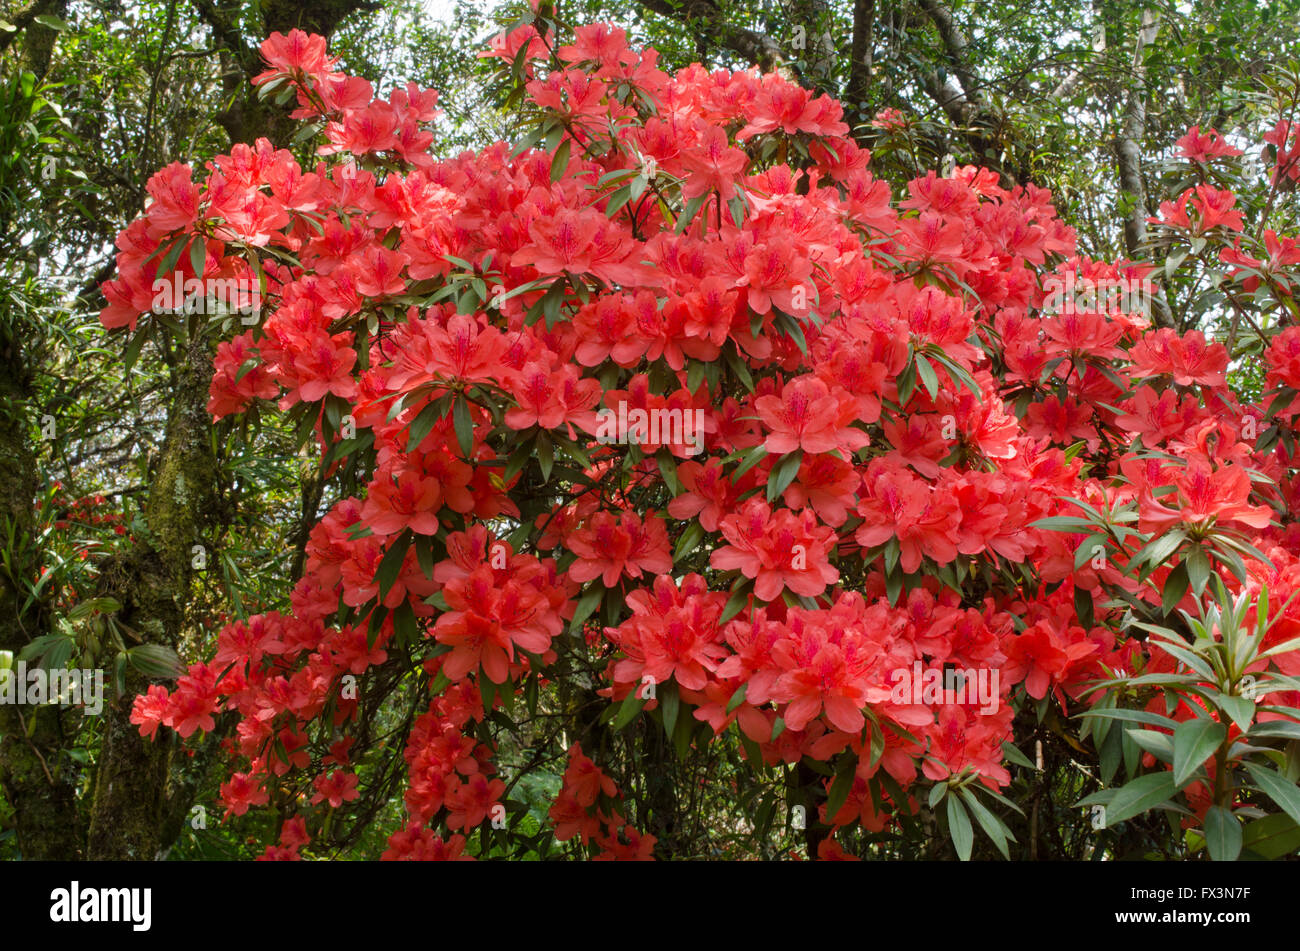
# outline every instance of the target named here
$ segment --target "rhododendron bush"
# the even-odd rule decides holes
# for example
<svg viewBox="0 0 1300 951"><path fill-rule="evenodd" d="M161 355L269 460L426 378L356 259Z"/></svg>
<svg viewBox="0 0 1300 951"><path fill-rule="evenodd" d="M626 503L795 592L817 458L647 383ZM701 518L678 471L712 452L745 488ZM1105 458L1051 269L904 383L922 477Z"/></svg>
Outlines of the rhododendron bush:
<svg viewBox="0 0 1300 951"><path fill-rule="evenodd" d="M225 815L274 815L268 858L306 857L327 828L372 820L385 796L403 801L383 858L425 859L562 854L621 859L703 854L662 816L660 802L699 802L699 789L664 790L659 764L713 755L691 782L733 802L712 854L760 855L772 838L794 832L799 853L824 858L906 853L936 836L962 858L987 845L1009 856L1031 803L1007 797L1045 735L1068 736L1078 762L1076 786L1057 790L1107 845L1135 823L1166 831L1186 853L1275 855L1295 847L1300 806L1292 741L1300 738L1300 551L1293 463L1300 351L1287 268L1300 259L1292 237L1249 234L1226 176L1239 151L1196 128L1180 141L1189 185L1152 226L1222 275L1226 303L1245 308L1227 340L1153 325L1146 303L1059 293L1063 285L1161 289L1151 266L1086 258L1045 190L968 166L898 184L877 179L836 104L772 73L657 69L655 51L630 49L622 30L527 17L492 40L522 138L453 157L431 155L438 95L412 85L379 95L367 80L342 74L320 36L274 34L263 46L262 93L296 100L297 141L241 145L199 170L173 163L152 177L147 212L123 232L102 324L134 332L213 337L212 417L286 413L333 490L289 602L229 621L184 676L136 698L133 719L144 735L226 733ZM260 302L259 320L158 310L153 282L178 272L186 281L235 280ZM1268 391L1252 401L1227 385L1233 361L1266 361ZM1295 177L1294 132L1282 126L1271 136L1276 178ZM543 773L556 778L535 815L525 794ZM384 769L382 731L402 754Z"/></svg>

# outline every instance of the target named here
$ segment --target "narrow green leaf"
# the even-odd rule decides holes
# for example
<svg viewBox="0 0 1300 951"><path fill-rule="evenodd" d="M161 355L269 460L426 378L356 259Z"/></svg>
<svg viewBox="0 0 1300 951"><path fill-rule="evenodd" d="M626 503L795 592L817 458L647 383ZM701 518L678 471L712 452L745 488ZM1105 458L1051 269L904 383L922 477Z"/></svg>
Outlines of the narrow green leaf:
<svg viewBox="0 0 1300 951"><path fill-rule="evenodd" d="M569 162L571 145L571 139L566 139L560 145L553 156L550 174L550 178L551 182L555 182L562 178Z"/></svg>
<svg viewBox="0 0 1300 951"><path fill-rule="evenodd" d="M586 621L598 608L606 590L601 585L595 585L583 594L575 608L574 614L570 624L571 630L580 631Z"/></svg>
<svg viewBox="0 0 1300 951"><path fill-rule="evenodd" d="M1120 822L1134 817L1171 799L1176 791L1173 773L1166 771L1144 775L1134 780L1117 790L1106 809L1106 827L1111 827Z"/></svg>
<svg viewBox="0 0 1300 951"><path fill-rule="evenodd" d="M434 426L443 415L445 409L438 405L438 401L434 401L423 408L417 415L408 428L407 452L414 452L431 431Z"/></svg>
<svg viewBox="0 0 1300 951"><path fill-rule="evenodd" d="M831 821L843 805L852 789L856 774L856 761L851 757L847 757L845 764L841 766L832 783L828 794L826 812L828 821Z"/></svg>
<svg viewBox="0 0 1300 951"><path fill-rule="evenodd" d="M673 559L674 564L681 562L689 554L695 551L705 535L705 529L697 522L692 522L682 533L674 550Z"/></svg>
<svg viewBox="0 0 1300 951"><path fill-rule="evenodd" d="M150 679L171 679L183 675L186 669L175 650L167 646L158 644L142 644L127 650L126 655L132 667ZM67 638L59 638L66 642Z"/></svg>
<svg viewBox="0 0 1300 951"><path fill-rule="evenodd" d="M204 242L201 238L196 237L191 241L189 246L190 262L195 275L200 280L204 277L206 261L206 250Z"/></svg>
<svg viewBox="0 0 1300 951"><path fill-rule="evenodd" d="M920 380L932 399L936 399L939 391L939 381L936 373L930 362L923 356L918 354L916 358L916 366Z"/></svg>
<svg viewBox="0 0 1300 951"><path fill-rule="evenodd" d="M798 474L803 454L801 450L796 449L794 452L784 455L773 467L769 475L767 483L767 498L769 502L776 500L794 480Z"/></svg>
<svg viewBox="0 0 1300 951"><path fill-rule="evenodd" d="M1243 837L1241 822L1229 810L1220 806L1211 806L1207 811L1203 828L1207 849L1212 860L1217 861L1235 861L1241 852Z"/></svg>
<svg viewBox="0 0 1300 951"><path fill-rule="evenodd" d="M553 446L549 434L543 430L539 435L536 442L537 456L544 484L549 481L553 467L554 459Z"/></svg>
<svg viewBox="0 0 1300 951"><path fill-rule="evenodd" d="M412 543L413 535L411 531L406 530L391 540L377 570L376 577L379 590L379 597L382 602L394 584L404 562L406 553Z"/></svg>
<svg viewBox="0 0 1300 951"><path fill-rule="evenodd" d="M666 734L670 737L674 737L680 705L680 698L677 685L675 680L669 679L657 687L657 696L663 718L663 723Z"/></svg>
<svg viewBox="0 0 1300 951"><path fill-rule="evenodd" d="M1254 763L1247 763L1246 767L1250 775L1263 792L1287 814L1294 821L1300 825L1300 788L1274 770Z"/></svg>
<svg viewBox="0 0 1300 951"><path fill-rule="evenodd" d="M472 455L474 439L473 434L474 428L468 400L461 396L453 404L453 423L459 447L464 458L469 459Z"/></svg>
<svg viewBox="0 0 1300 951"><path fill-rule="evenodd" d="M1162 596L1162 613L1166 616L1170 615L1186 593L1189 585L1188 570L1185 562L1181 562L1167 576Z"/></svg>
<svg viewBox="0 0 1300 951"><path fill-rule="evenodd" d="M1198 547L1191 550L1187 555L1185 563L1189 584L1194 595L1200 597L1204 590L1209 577L1210 567L1209 560L1202 548Z"/></svg>
<svg viewBox="0 0 1300 951"><path fill-rule="evenodd" d="M1218 694L1217 699L1221 707L1243 732L1249 730L1254 719L1256 711L1255 703L1249 699L1236 695Z"/></svg>
<svg viewBox="0 0 1300 951"><path fill-rule="evenodd" d="M950 835L961 861L969 861L972 849L974 836L970 818L965 807L957 796L947 796L947 813Z"/></svg>
<svg viewBox="0 0 1300 951"><path fill-rule="evenodd" d="M1008 838L1014 838L1001 820L979 801L975 790L970 787L962 787L959 791L963 801L985 833L998 849L1005 859L1010 859L1008 843Z"/></svg>
<svg viewBox="0 0 1300 951"><path fill-rule="evenodd" d="M647 701L637 698L643 688L638 683L629 693L622 703L616 716L611 724L611 730L618 733L631 722L641 712Z"/></svg>

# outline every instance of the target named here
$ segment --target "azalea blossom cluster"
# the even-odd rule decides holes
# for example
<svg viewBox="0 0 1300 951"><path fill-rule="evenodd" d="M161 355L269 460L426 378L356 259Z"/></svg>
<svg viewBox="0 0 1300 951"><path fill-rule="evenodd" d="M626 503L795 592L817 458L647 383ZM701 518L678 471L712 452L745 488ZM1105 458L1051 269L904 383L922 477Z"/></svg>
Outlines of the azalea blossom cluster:
<svg viewBox="0 0 1300 951"><path fill-rule="evenodd" d="M1004 753L1020 701L1072 702L1107 670L1174 661L1124 630L1119 611L1101 606L1117 588L1150 605L1191 549L1172 547L1144 585L1128 570L1153 536L1243 533L1276 553L1270 584L1297 589L1300 533L1275 526L1295 513L1294 475L1282 449L1257 449L1266 414L1227 387L1228 350L1200 333L1153 329L1147 316L1103 307L1047 313L1043 302L1063 280L1150 282L1150 267L1082 258L1046 191L970 167L914 178L897 196L849 134L839 104L772 74L691 67L670 75L610 25L579 26L570 44L539 32L539 21L501 33L486 54L517 70L540 133L518 150L505 143L439 160L430 153L437 95L410 85L378 98L368 81L340 73L320 37L274 34L257 84L297 96L296 117L322 124L311 168L263 138L195 169L173 164L151 179L147 212L123 232L103 325L135 328L171 247L183 276L230 276L264 282L265 319L216 345L209 412L224 418L264 400L309 417L327 477L347 458L362 460L365 493L338 501L310 533L304 573L286 609L232 622L218 633L215 656L137 700L133 719L147 736L164 726L188 737L231 715L230 754L241 764L221 790L233 815L274 801L314 818L360 796L349 747L359 708L342 687L389 662L395 641L421 659L422 710L405 739L407 825L392 834L385 858L456 859L508 794L482 726L528 682L583 662L604 670L610 706L621 706L645 684L671 685L693 742L736 736L755 764L849 761L852 787L824 824L884 830L919 785L972 776L993 791L1010 782ZM605 857L648 858L656 841L627 824L614 783L575 741L551 817L557 840L590 843ZM896 703L889 675L914 666L998 670L999 703ZM595 440L598 409L699 412L704 453L681 441L608 446ZM1234 194L1201 184L1162 206L1158 226L1191 237L1242 229ZM1039 524L1081 515L1081 507L1136 510L1132 535L1080 558L1089 532ZM1269 384L1300 389L1300 338L1290 329L1268 347ZM1216 162L1234 154L1212 132L1180 142L1189 160ZM295 825L267 857L297 858L308 828ZM1241 251L1232 261L1244 283L1270 265ZM1233 588L1256 583L1217 559L1211 569ZM1295 243L1272 236L1281 262Z"/></svg>

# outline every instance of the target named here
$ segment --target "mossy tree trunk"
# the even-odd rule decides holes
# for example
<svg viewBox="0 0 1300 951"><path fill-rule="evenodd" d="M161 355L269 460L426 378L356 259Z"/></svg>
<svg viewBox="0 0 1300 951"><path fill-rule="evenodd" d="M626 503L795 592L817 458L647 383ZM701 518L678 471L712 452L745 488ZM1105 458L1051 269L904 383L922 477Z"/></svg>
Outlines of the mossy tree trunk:
<svg viewBox="0 0 1300 951"><path fill-rule="evenodd" d="M205 558L212 557L204 535L218 519L219 473L211 442L211 421L205 409L212 362L204 338L198 335L180 354L164 443L145 508L147 534L110 574L117 590L109 592L122 604L120 619L148 642L177 648L185 625L193 574L193 545L203 545ZM103 745L98 763L88 839L88 855L92 860L153 859L170 843L162 841L164 819L189 806L169 799L169 760L176 745L172 737L154 742L142 737L129 718L135 695L147 689L147 680L133 670L127 674L124 695L105 704ZM194 789L188 784L170 791L175 796Z"/></svg>
<svg viewBox="0 0 1300 951"><path fill-rule="evenodd" d="M24 859L69 860L81 857L83 836L76 803L76 766L61 752L65 745L61 707L0 704L0 786L15 815L17 845ZM9 570L0 570L0 649L17 654L36 637L45 633L46 618L38 602L24 612L26 596L22 580L34 581L40 568L33 543L35 498L38 481L36 455L31 439L31 374L17 336L0 342L0 533L7 545L10 537Z"/></svg>

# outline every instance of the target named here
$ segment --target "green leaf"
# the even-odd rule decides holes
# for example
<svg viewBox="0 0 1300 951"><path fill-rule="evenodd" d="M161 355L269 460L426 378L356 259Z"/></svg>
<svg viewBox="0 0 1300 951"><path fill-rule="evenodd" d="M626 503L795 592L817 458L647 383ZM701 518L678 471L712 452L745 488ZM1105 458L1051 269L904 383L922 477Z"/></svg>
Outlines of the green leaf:
<svg viewBox="0 0 1300 951"><path fill-rule="evenodd" d="M422 572L427 579L432 579L435 559L431 537L426 535L415 535L414 540L418 563Z"/></svg>
<svg viewBox="0 0 1300 951"><path fill-rule="evenodd" d="M577 631L581 630L584 623L595 611L599 606L606 590L601 585L595 585L583 594L575 608L574 614L570 624L571 629Z"/></svg>
<svg viewBox="0 0 1300 951"><path fill-rule="evenodd" d="M616 732L620 731L625 727L640 713L647 701L637 698L643 688L637 683L624 699L611 725L611 731Z"/></svg>
<svg viewBox="0 0 1300 951"><path fill-rule="evenodd" d="M949 790L947 783L939 782L932 786L927 796L927 806L932 810L936 809L940 802L942 802Z"/></svg>
<svg viewBox="0 0 1300 951"><path fill-rule="evenodd" d="M477 679L483 704L484 712L490 712L494 708L497 691L497 684L488 678L481 668Z"/></svg>
<svg viewBox="0 0 1300 951"><path fill-rule="evenodd" d="M180 255L187 245L185 235L179 235L170 245L160 264L157 272L159 276L169 276L173 274Z"/></svg>
<svg viewBox="0 0 1300 951"><path fill-rule="evenodd" d="M526 708L531 716L536 717L539 695L539 677L535 675L526 680L524 695Z"/></svg>
<svg viewBox="0 0 1300 951"><path fill-rule="evenodd" d="M1188 572L1186 563L1182 562L1169 573L1166 580L1162 598L1162 613L1168 617L1187 592L1189 584Z"/></svg>
<svg viewBox="0 0 1300 951"><path fill-rule="evenodd" d="M674 550L673 559L674 564L683 560L685 556L694 551L705 536L705 529L697 522L692 522L682 533Z"/></svg>
<svg viewBox="0 0 1300 951"><path fill-rule="evenodd" d="M1088 629L1092 628L1095 622L1093 597L1091 592L1076 586L1074 590L1074 603L1076 615L1083 626Z"/></svg>
<svg viewBox="0 0 1300 951"><path fill-rule="evenodd" d="M763 459L768 454L762 443L747 451L740 464L731 474L731 480L734 485L743 474Z"/></svg>
<svg viewBox="0 0 1300 951"><path fill-rule="evenodd" d="M407 452L413 452L423 442L439 419L443 416L445 411L438 401L434 401L424 407L417 415L408 428Z"/></svg>
<svg viewBox="0 0 1300 951"><path fill-rule="evenodd" d="M411 531L405 530L391 541L381 561L375 577L379 587L379 599L382 601L394 584L404 562L406 553L412 543L413 535Z"/></svg>
<svg viewBox="0 0 1300 951"><path fill-rule="evenodd" d="M1294 740L1300 740L1300 723L1280 720L1276 721L1265 721L1261 723L1254 724L1247 735L1246 739L1250 740L1262 738L1284 738Z"/></svg>
<svg viewBox="0 0 1300 951"><path fill-rule="evenodd" d="M885 545L882 556L885 570L887 575L893 574L896 567L901 556L901 544L897 537L891 537Z"/></svg>
<svg viewBox="0 0 1300 951"><path fill-rule="evenodd" d="M717 623L718 625L722 625L738 614L745 606L750 595L749 586L745 585L738 588L731 594Z"/></svg>
<svg viewBox="0 0 1300 951"><path fill-rule="evenodd" d="M726 708L726 713L730 714L744 702L747 692L748 682L744 682L735 692L730 699Z"/></svg>
<svg viewBox="0 0 1300 951"><path fill-rule="evenodd" d="M745 360L746 359L730 348L725 351L726 362L732 371L749 392L753 393L755 388L753 379ZM693 393L695 388L690 388Z"/></svg>
<svg viewBox="0 0 1300 951"><path fill-rule="evenodd" d="M630 184L624 184L609 195L606 206L605 213L608 218L613 218L614 215L627 204L632 197L631 187Z"/></svg>
<svg viewBox="0 0 1300 951"><path fill-rule="evenodd" d="M843 805L852 789L856 774L856 761L851 757L846 757L845 763L838 770L828 793L826 810L827 820L831 821Z"/></svg>
<svg viewBox="0 0 1300 951"><path fill-rule="evenodd" d="M697 360L690 360L689 363L686 388L689 392L693 393L697 390L704 379L706 365L703 361Z"/></svg>
<svg viewBox="0 0 1300 951"><path fill-rule="evenodd" d="M1209 560L1202 548L1198 547L1188 553L1185 562L1189 584L1192 591L1198 598L1202 594L1208 580L1210 569Z"/></svg>
<svg viewBox="0 0 1300 951"><path fill-rule="evenodd" d="M916 366L920 380L930 395L931 399L936 399L939 391L939 381L936 373L930 362L923 356L919 354L916 357Z"/></svg>
<svg viewBox="0 0 1300 951"><path fill-rule="evenodd" d="M154 324L149 323L137 331L128 344L124 354L124 369L128 376L139 357L144 344L152 332Z"/></svg>
<svg viewBox="0 0 1300 951"><path fill-rule="evenodd" d="M1202 655L1195 652L1188 647L1184 641L1171 639L1162 633L1147 642L1156 645L1166 652L1182 661L1191 669L1206 679L1213 682L1217 679L1215 672L1212 666Z"/></svg>
<svg viewBox="0 0 1300 951"><path fill-rule="evenodd" d="M888 603L892 606L897 606L903 585L903 573L898 570L889 572L886 578L886 592Z"/></svg>
<svg viewBox="0 0 1300 951"><path fill-rule="evenodd" d="M175 651L168 646L157 644L143 644L132 648L125 653L131 666L150 679L172 679L183 675L187 670Z"/></svg>
<svg viewBox="0 0 1300 951"><path fill-rule="evenodd" d="M1207 811L1203 828L1207 849L1213 861L1235 861L1239 855L1244 841L1241 823L1229 810L1220 806L1212 806Z"/></svg>
<svg viewBox="0 0 1300 951"><path fill-rule="evenodd" d="M429 689L431 696L437 696L451 684L451 679L440 669L438 673L430 683Z"/></svg>
<svg viewBox="0 0 1300 951"><path fill-rule="evenodd" d="M700 209L708 196L707 194L694 197L687 202L681 214L677 220L675 231L678 234L682 234L697 215Z"/></svg>
<svg viewBox="0 0 1300 951"><path fill-rule="evenodd" d="M964 802L978 823L1006 860L1010 859L1008 843L1008 838L1015 839L1001 820L979 801L975 790L970 787L963 787L958 791Z"/></svg>
<svg viewBox="0 0 1300 951"><path fill-rule="evenodd" d="M546 293L540 301L542 313L544 314L548 331L558 319L564 299L567 282L566 278L559 278L551 283Z"/></svg>
<svg viewBox="0 0 1300 951"><path fill-rule="evenodd" d="M206 257L206 249L202 238L195 238L190 243L189 248L190 260L192 268L196 277L202 279L205 271Z"/></svg>
<svg viewBox="0 0 1300 951"><path fill-rule="evenodd" d="M1198 717L1179 724L1173 735L1174 752L1173 767L1173 780L1176 787L1180 789L1189 782L1201 765L1214 754L1227 735L1226 728L1220 723L1205 717Z"/></svg>
<svg viewBox="0 0 1300 951"><path fill-rule="evenodd" d="M785 455L772 467L767 483L767 498L770 503L778 498L793 481L798 474L803 454L801 449Z"/></svg>
<svg viewBox="0 0 1300 951"><path fill-rule="evenodd" d="M949 832L960 859L967 862L970 858L973 842L973 830L969 816L966 809L958 796L947 796L947 814L949 826Z"/></svg>
<svg viewBox="0 0 1300 951"><path fill-rule="evenodd" d="M938 361L956 385L967 388L978 400L982 402L983 396L977 383L968 371L942 353L931 352L931 358ZM1073 457L1067 456L1067 460Z"/></svg>
<svg viewBox="0 0 1300 951"><path fill-rule="evenodd" d="M474 440L473 435L474 428L468 401L462 396L453 402L453 423L459 447L463 457L467 459L471 458Z"/></svg>
<svg viewBox="0 0 1300 951"><path fill-rule="evenodd" d="M1118 823L1134 817L1169 800L1177 792L1173 774L1167 771L1162 772L1144 775L1117 790L1106 809L1106 827L1109 828Z"/></svg>
<svg viewBox="0 0 1300 951"><path fill-rule="evenodd" d="M1261 790L1281 808L1295 822L1300 823L1300 788L1272 769L1252 763L1247 763L1246 768Z"/></svg>
<svg viewBox="0 0 1300 951"><path fill-rule="evenodd" d="M909 402L917 381L917 376L915 363L910 362L895 380L898 392L899 406L903 407Z"/></svg>
<svg viewBox="0 0 1300 951"><path fill-rule="evenodd" d="M513 451L508 459L503 475L503 481L509 483L524 467L532 457L533 451L533 445L531 441L526 441Z"/></svg>
<svg viewBox="0 0 1300 951"><path fill-rule="evenodd" d="M742 195L738 194L728 201L728 206L733 222L737 228L741 228L744 220L745 203Z"/></svg>
<svg viewBox="0 0 1300 951"><path fill-rule="evenodd" d="M1092 560L1099 554L1107 554L1107 536L1100 534L1093 534L1082 540L1075 552L1074 567L1076 571L1080 570L1083 564Z"/></svg>
<svg viewBox="0 0 1300 951"><path fill-rule="evenodd" d="M550 174L550 182L556 182L563 176L569 162L571 145L571 139L566 139L560 145L553 156Z"/></svg>
<svg viewBox="0 0 1300 951"><path fill-rule="evenodd" d="M1172 530L1155 538L1133 557L1132 566L1147 563L1147 572L1157 566L1165 563L1186 539L1185 533L1180 530Z"/></svg>
<svg viewBox="0 0 1300 951"><path fill-rule="evenodd" d="M1024 768L1035 769L1035 764L1026 757L1016 746L1009 742L1002 742L1001 747L1008 761Z"/></svg>
<svg viewBox="0 0 1300 951"><path fill-rule="evenodd" d="M688 753L693 733L697 723L691 715L682 715L677 717L675 728L672 734L672 740L675 752L679 760L684 760Z"/></svg>
<svg viewBox="0 0 1300 951"><path fill-rule="evenodd" d="M1152 730L1130 729L1126 734L1132 739L1145 751L1156 757L1166 764L1173 764L1175 757L1175 752L1172 737L1168 734Z"/></svg>
<svg viewBox="0 0 1300 951"><path fill-rule="evenodd" d="M553 467L554 459L553 446L548 433L543 430L539 435L536 442L537 457L542 476L543 484L549 481Z"/></svg>
<svg viewBox="0 0 1300 951"><path fill-rule="evenodd" d="M657 688L657 696L660 702L660 708L663 718L663 723L666 734L670 737L674 736L680 707L680 697L675 679L668 679Z"/></svg>
<svg viewBox="0 0 1300 951"><path fill-rule="evenodd" d="M1249 730L1255 717L1256 707L1254 702L1246 698L1234 695L1218 694L1216 698L1220 706L1243 732Z"/></svg>
<svg viewBox="0 0 1300 951"><path fill-rule="evenodd" d="M657 464L665 484L671 494L675 496L683 493L683 488L676 474L677 462L670 451L665 447L655 453Z"/></svg>
<svg viewBox="0 0 1300 951"><path fill-rule="evenodd" d="M1300 825L1286 814L1277 813L1252 822L1246 825L1243 836L1243 846L1248 852L1267 860L1272 860L1300 852Z"/></svg>
<svg viewBox="0 0 1300 951"><path fill-rule="evenodd" d="M782 311L774 309L776 316L773 324L776 328L792 338L802 354L807 355L807 343L801 326L795 317Z"/></svg>
<svg viewBox="0 0 1300 951"><path fill-rule="evenodd" d="M399 643L407 645L415 645L420 637L416 619L412 607L408 601L403 601L393 612L393 627Z"/></svg>

